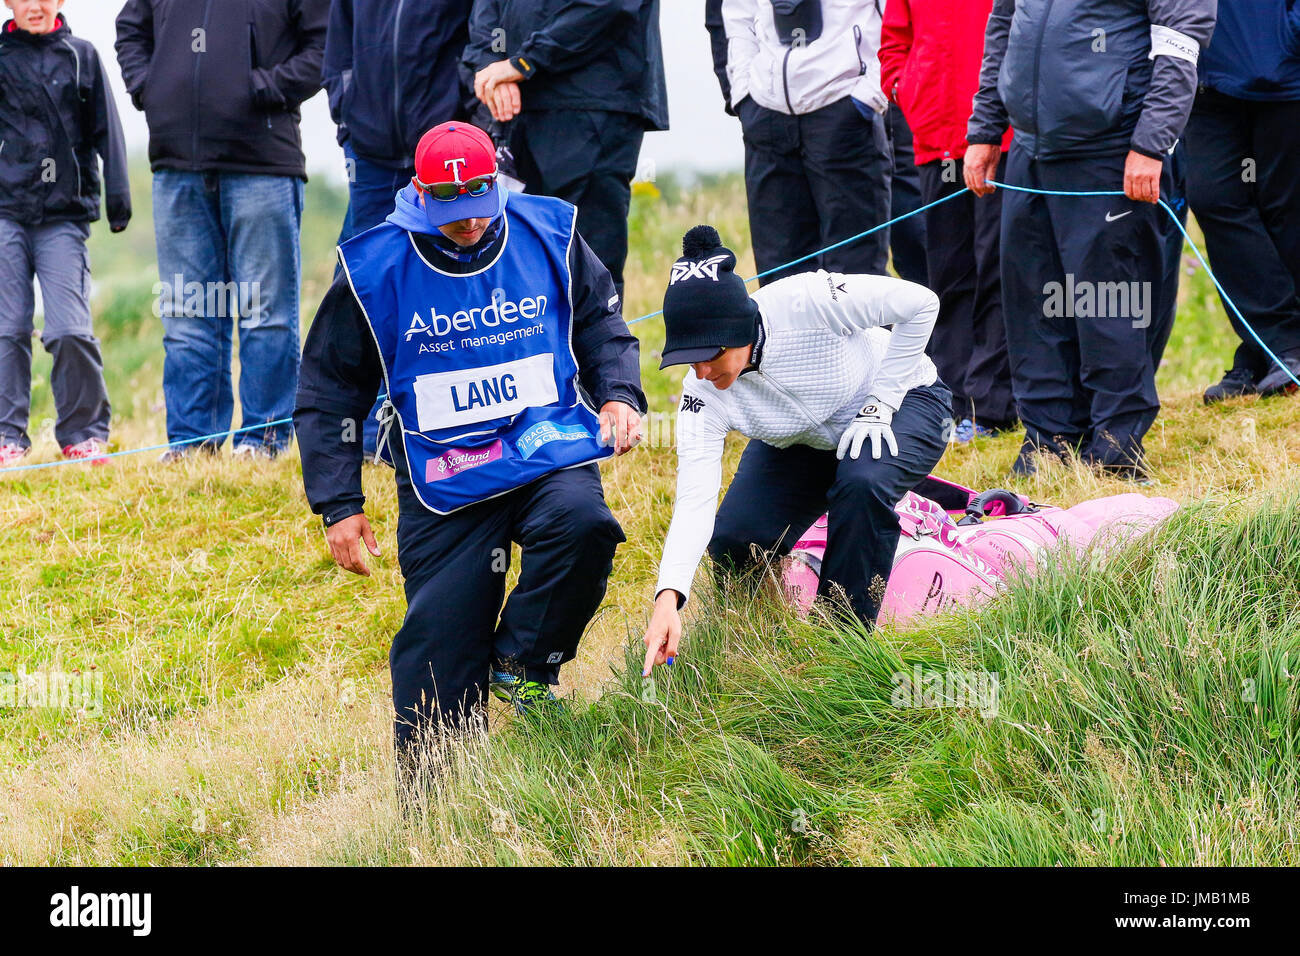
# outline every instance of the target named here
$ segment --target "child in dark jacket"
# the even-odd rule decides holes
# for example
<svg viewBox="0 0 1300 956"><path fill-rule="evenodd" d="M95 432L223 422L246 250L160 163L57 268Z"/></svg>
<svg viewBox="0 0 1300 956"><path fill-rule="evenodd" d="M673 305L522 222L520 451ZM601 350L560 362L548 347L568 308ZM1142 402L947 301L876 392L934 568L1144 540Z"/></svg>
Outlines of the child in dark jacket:
<svg viewBox="0 0 1300 956"><path fill-rule="evenodd" d="M99 344L94 334L89 301L90 273L86 244L92 223L100 218L101 158L111 231L124 231L131 215L124 136L100 59L91 43L74 37L59 12L64 0L3 0L15 16L0 28L0 468L28 454L33 323L35 307L33 279L39 279L46 318L41 342L53 359L51 384L57 411L55 437L65 457L104 463L111 414Z"/></svg>

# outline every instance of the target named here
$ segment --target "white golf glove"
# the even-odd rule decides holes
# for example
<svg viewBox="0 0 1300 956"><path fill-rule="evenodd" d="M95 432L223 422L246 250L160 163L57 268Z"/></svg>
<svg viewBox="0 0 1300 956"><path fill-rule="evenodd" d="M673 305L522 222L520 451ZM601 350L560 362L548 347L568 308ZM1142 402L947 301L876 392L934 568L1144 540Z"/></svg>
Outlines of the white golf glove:
<svg viewBox="0 0 1300 956"><path fill-rule="evenodd" d="M891 425L894 410L874 396L869 396L861 410L842 435L837 452L837 458L842 461L847 455L854 460L858 459L865 439L870 438L873 459L880 459L882 437L892 456L898 456L898 447Z"/></svg>

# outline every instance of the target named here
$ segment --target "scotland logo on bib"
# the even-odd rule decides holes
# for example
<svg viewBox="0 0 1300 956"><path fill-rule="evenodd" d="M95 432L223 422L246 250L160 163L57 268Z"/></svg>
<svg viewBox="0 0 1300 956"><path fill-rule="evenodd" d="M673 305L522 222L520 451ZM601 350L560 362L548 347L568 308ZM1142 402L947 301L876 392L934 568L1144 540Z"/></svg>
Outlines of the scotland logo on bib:
<svg viewBox="0 0 1300 956"><path fill-rule="evenodd" d="M613 450L598 443L599 420L577 389L577 362L571 348L572 314L568 253L574 234L574 207L555 199L511 193L507 204L504 242L498 255L472 275L445 274L420 254L410 232L387 222L343 244L338 253L375 338L414 490L424 505L442 515L505 493L552 472L610 456Z"/></svg>

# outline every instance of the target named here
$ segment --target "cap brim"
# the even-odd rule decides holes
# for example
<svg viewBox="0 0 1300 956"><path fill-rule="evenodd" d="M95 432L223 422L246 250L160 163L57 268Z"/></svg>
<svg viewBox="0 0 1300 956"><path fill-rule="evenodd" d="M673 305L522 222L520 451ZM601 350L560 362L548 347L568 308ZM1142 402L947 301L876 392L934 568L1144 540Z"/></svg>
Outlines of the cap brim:
<svg viewBox="0 0 1300 956"><path fill-rule="evenodd" d="M673 366L691 364L708 361L716 356L723 347L719 346L688 348L677 349L664 353L661 360L660 370Z"/></svg>
<svg viewBox="0 0 1300 956"><path fill-rule="evenodd" d="M468 219L495 219L504 211L508 191L498 179L490 191L482 196L474 197L464 194L451 201L443 202L436 200L421 192L420 196L427 219L432 226L439 227L455 222Z"/></svg>

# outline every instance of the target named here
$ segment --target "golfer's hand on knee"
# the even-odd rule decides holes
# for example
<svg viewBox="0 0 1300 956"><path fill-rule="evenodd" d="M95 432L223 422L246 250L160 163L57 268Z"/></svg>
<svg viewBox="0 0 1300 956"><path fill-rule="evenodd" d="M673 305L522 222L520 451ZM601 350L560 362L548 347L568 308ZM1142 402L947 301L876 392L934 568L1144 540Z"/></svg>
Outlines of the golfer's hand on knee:
<svg viewBox="0 0 1300 956"><path fill-rule="evenodd" d="M898 446L891 426L893 409L873 396L869 396L866 403L841 437L837 451L837 459L842 460L847 456L855 460L859 458L864 442L870 438L873 459L881 459L882 443L887 446L892 456L898 456Z"/></svg>
<svg viewBox="0 0 1300 956"><path fill-rule="evenodd" d="M674 590L666 589L656 597L654 611L645 635L646 654L643 669L643 677L648 677L656 664L671 664L677 655L682 633L682 626L678 605L680 595Z"/></svg>
<svg viewBox="0 0 1300 956"><path fill-rule="evenodd" d="M642 422L640 414L632 407L622 402L610 401L603 405L599 416L601 427L599 439L601 444L612 446L616 455L621 455L632 449L642 439Z"/></svg>
<svg viewBox="0 0 1300 956"><path fill-rule="evenodd" d="M368 549L372 555L379 556L381 553L368 520L364 514L356 514L340 521L326 530L326 539L335 562L343 569L362 576L370 576L370 571L364 559L364 550ZM364 541L365 549L361 546Z"/></svg>

